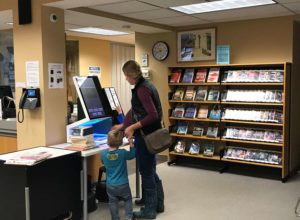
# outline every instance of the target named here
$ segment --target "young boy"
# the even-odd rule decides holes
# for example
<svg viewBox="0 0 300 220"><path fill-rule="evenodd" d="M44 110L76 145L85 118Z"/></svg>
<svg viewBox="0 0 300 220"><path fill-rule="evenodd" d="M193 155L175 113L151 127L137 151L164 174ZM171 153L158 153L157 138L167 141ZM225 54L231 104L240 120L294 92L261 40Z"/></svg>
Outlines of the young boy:
<svg viewBox="0 0 300 220"><path fill-rule="evenodd" d="M106 176L107 192L109 199L109 206L112 218L112 220L120 220L118 212L118 201L123 199L125 210L126 220L133 220L132 201L132 197L128 179L127 166L126 161L135 158L135 149L130 145L130 151L123 149L119 149L123 142L123 131L113 130L108 133L108 137L107 142L109 146L109 149L103 152L101 158L102 162L106 168Z"/></svg>

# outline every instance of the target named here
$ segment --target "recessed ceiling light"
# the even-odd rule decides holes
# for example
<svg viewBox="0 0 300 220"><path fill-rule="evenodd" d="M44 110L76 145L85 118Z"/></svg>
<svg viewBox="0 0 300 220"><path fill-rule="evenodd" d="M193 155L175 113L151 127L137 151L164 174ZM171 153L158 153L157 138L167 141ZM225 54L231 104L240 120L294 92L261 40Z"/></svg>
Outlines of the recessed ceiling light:
<svg viewBox="0 0 300 220"><path fill-rule="evenodd" d="M83 27L85 28L81 28L69 29L69 31L80 32L84 33L88 33L100 35L125 35L129 33L124 32L116 31L105 29L90 27Z"/></svg>
<svg viewBox="0 0 300 220"><path fill-rule="evenodd" d="M9 25L13 25L13 22L8 22L5 24Z"/></svg>
<svg viewBox="0 0 300 220"><path fill-rule="evenodd" d="M219 1L214 1L202 3L186 5L178 6L169 8L182 12L186 14L190 14L203 13L208 12L225 10L241 8L248 7L258 6L271 4L275 4L277 3L272 0L217 0Z"/></svg>

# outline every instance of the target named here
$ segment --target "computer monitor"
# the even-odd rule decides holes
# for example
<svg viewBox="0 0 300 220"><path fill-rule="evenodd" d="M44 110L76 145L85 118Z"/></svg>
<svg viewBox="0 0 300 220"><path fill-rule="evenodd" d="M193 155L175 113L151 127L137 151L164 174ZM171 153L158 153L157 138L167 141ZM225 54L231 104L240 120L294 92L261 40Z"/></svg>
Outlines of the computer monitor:
<svg viewBox="0 0 300 220"><path fill-rule="evenodd" d="M106 103L102 89L99 80L97 76L93 76L77 77L78 76L74 77L74 82L77 92L85 117L91 120L111 116L111 113L109 109L108 103Z"/></svg>
<svg viewBox="0 0 300 220"><path fill-rule="evenodd" d="M13 98L13 94L12 91L11 86L7 85L0 85L0 99L1 99L6 96Z"/></svg>

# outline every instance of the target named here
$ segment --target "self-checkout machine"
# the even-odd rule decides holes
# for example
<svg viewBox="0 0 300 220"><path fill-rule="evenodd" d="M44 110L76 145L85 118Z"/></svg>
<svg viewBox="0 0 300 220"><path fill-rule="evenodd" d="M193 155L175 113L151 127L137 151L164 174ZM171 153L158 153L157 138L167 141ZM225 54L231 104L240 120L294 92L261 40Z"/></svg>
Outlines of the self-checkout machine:
<svg viewBox="0 0 300 220"><path fill-rule="evenodd" d="M83 114L83 118L71 124L67 125L67 142L71 144L71 138L75 135L88 135L93 133L94 140L96 147L88 150L82 151L81 152L83 164L83 198L84 202L83 213L83 219L86 219L87 213L87 157L95 155L108 147L106 144L107 138L107 134L110 130L116 119L117 114L115 110L115 106L120 105L116 94L114 88L102 88L98 76L74 76L73 79L77 94L79 99L79 103L76 103L82 108Z"/></svg>

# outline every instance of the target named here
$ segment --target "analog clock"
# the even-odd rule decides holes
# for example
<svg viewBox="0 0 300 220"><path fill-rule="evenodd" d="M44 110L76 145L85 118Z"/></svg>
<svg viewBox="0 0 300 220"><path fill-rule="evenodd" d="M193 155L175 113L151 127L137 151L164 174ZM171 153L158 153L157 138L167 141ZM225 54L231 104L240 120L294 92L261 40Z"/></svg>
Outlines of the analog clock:
<svg viewBox="0 0 300 220"><path fill-rule="evenodd" d="M153 53L154 58L160 61L164 60L168 57L169 53L169 48L166 42L160 41L156 42L153 46L152 51L152 55Z"/></svg>

